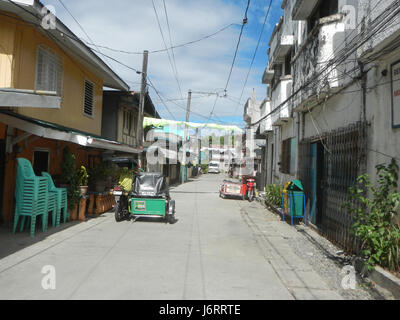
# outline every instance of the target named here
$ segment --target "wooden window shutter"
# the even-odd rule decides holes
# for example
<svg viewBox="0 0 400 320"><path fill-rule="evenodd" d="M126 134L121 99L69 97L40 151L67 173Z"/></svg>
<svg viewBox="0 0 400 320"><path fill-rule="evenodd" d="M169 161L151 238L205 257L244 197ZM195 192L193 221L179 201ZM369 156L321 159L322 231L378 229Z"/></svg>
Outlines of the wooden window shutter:
<svg viewBox="0 0 400 320"><path fill-rule="evenodd" d="M84 114L92 117L94 114L93 110L94 108L94 84L91 82L87 80L85 80L84 87Z"/></svg>

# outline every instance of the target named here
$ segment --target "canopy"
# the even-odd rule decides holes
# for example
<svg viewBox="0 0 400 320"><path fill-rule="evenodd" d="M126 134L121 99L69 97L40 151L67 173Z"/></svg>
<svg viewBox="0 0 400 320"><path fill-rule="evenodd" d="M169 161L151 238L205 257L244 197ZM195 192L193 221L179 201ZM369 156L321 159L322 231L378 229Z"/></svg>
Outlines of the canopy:
<svg viewBox="0 0 400 320"><path fill-rule="evenodd" d="M164 175L160 173L139 173L136 177L132 187L133 196L138 197L162 197L169 194L168 187L166 183L166 179Z"/></svg>
<svg viewBox="0 0 400 320"><path fill-rule="evenodd" d="M224 125L200 123L187 122L181 121L177 121L162 119L151 118L145 117L143 123L143 128L150 126L157 127L155 128L169 126L173 125L177 126L181 125L183 126L187 125L188 127L196 129L199 128L206 128L223 130L232 131L243 133L242 129L236 126Z"/></svg>

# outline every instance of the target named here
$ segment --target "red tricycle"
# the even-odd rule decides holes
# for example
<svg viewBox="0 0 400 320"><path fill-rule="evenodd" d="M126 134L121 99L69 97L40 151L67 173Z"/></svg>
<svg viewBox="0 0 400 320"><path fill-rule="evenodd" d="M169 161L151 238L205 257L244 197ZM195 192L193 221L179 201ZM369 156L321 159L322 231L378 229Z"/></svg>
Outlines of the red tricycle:
<svg viewBox="0 0 400 320"><path fill-rule="evenodd" d="M254 177L250 176L241 176L241 182L237 182L229 180L224 180L222 185L220 187L219 193L221 198L234 197L238 197L245 201L246 197L249 201L253 201L255 196L254 191L256 185L256 181Z"/></svg>

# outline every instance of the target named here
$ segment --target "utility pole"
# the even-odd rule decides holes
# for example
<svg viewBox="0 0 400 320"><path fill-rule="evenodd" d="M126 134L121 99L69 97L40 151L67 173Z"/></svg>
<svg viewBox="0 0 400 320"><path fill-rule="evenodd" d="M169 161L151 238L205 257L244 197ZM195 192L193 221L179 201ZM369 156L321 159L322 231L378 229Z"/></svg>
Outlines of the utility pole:
<svg viewBox="0 0 400 320"><path fill-rule="evenodd" d="M149 53L146 49L143 54L143 60L142 73L141 71L142 77L141 88L140 99L138 119L137 128L137 145L140 150L139 157L139 162L140 166L142 169L143 163L143 143L144 139L143 132L143 121L144 109L146 98L147 90L147 77L148 57L148 53Z"/></svg>
<svg viewBox="0 0 400 320"><path fill-rule="evenodd" d="M187 123L189 122L190 118L191 99L192 95L192 91L190 90L189 89L188 96L187 106L186 115L186 121L184 133L183 151L183 162L181 166L181 175L182 185L185 181L185 173L187 172L186 155L187 150L186 149L186 144L188 140L188 127Z"/></svg>

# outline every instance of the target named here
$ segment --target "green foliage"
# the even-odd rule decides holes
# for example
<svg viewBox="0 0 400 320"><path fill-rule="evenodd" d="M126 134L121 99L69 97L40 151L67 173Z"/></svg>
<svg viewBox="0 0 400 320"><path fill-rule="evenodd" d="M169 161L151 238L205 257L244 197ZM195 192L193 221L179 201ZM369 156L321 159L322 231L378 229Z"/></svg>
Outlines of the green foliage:
<svg viewBox="0 0 400 320"><path fill-rule="evenodd" d="M85 167L83 166L81 166L81 167L78 174L78 184L81 186L87 186L88 184L88 180L89 176Z"/></svg>
<svg viewBox="0 0 400 320"><path fill-rule="evenodd" d="M275 184L271 184L273 185L268 185L266 188L266 193L265 198L268 203L272 205L279 206L282 204L282 198L283 186Z"/></svg>
<svg viewBox="0 0 400 320"><path fill-rule="evenodd" d="M111 177L114 176L113 170L107 167L106 164L102 163L100 164L98 164L94 167L90 169L89 170L89 176L91 177L90 181L94 183L97 182L102 181L106 181L111 175Z"/></svg>
<svg viewBox="0 0 400 320"><path fill-rule="evenodd" d="M133 174L133 170L126 167L122 168L121 167L118 171L118 183L124 190L129 192L132 190Z"/></svg>
<svg viewBox="0 0 400 320"><path fill-rule="evenodd" d="M208 164L201 164L201 168L203 173L206 174L207 174L209 169Z"/></svg>
<svg viewBox="0 0 400 320"><path fill-rule="evenodd" d="M369 175L365 174L357 178L358 185L350 188L349 191L351 200L344 205L348 212L354 215L354 224L351 231L362 241L362 252L363 256L366 260L366 265L369 270L373 270L375 265L378 264L391 270L400 270L400 225L395 221L400 200L400 195L398 192L398 176L399 168L394 158L389 165L379 165L376 167L377 171L378 180L376 185L372 185Z"/></svg>
<svg viewBox="0 0 400 320"><path fill-rule="evenodd" d="M63 154L61 166L62 172L61 176L63 183L67 185L68 200L68 204L69 210L73 210L73 209L78 202L80 198L79 183L79 172L76 168L76 158L67 145L63 150Z"/></svg>

